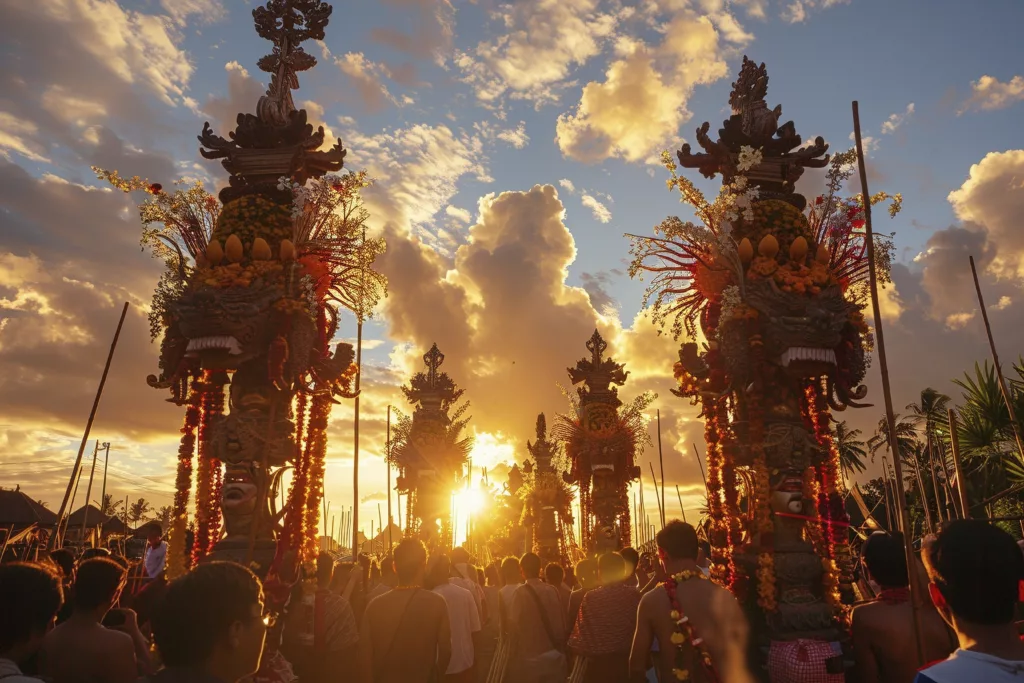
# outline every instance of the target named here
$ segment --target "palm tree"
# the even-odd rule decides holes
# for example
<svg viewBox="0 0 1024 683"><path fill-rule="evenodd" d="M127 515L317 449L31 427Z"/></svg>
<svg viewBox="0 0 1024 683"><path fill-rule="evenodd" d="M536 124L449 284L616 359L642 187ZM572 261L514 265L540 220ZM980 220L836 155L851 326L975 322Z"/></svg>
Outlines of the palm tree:
<svg viewBox="0 0 1024 683"><path fill-rule="evenodd" d="M161 523L163 529L166 530L170 527L170 522L173 512L173 508L170 506L161 506L157 512L157 517Z"/></svg>
<svg viewBox="0 0 1024 683"><path fill-rule="evenodd" d="M944 454L936 453L936 437L937 426L948 421L947 409L950 402L950 397L932 388L928 387L921 391L919 403L911 403L907 405L907 409L911 414L911 419L916 427L925 429L925 445L929 463L927 470L931 472L931 476L939 519L942 520L942 507L940 501L937 472L935 470L937 460L939 460L945 480L948 484L948 469Z"/></svg>
<svg viewBox="0 0 1024 683"><path fill-rule="evenodd" d="M920 500L928 528L932 527L923 481L920 472L920 454L923 449L912 419L902 419L899 413L894 414L895 438L900 464L908 468L903 471L904 481L899 483L905 490L909 484L912 490L915 480L919 488ZM883 415L878 424L875 435L868 440L868 445L873 456L878 451L883 449L892 452L887 418ZM908 499L908 514L912 517L910 508L912 504Z"/></svg>
<svg viewBox="0 0 1024 683"><path fill-rule="evenodd" d="M120 516L120 509L123 505L123 501L114 499L112 494L103 494L102 499L99 506L101 514L108 516Z"/></svg>
<svg viewBox="0 0 1024 683"><path fill-rule="evenodd" d="M141 496L136 502L131 504L128 511L128 516L130 520L137 527L138 522L142 520L152 509L152 505Z"/></svg>
<svg viewBox="0 0 1024 683"><path fill-rule="evenodd" d="M862 430L848 427L847 421L836 421L833 427L833 434L834 442L839 453L841 470L844 478L866 470L866 465L864 461L868 454L866 449L867 443L861 439Z"/></svg>
<svg viewBox="0 0 1024 683"><path fill-rule="evenodd" d="M1015 438L1007 407L1000 389L994 366L985 361L983 365L975 364L974 377L965 372L964 378L952 380L963 390L964 405L959 410L960 426L958 433L961 448L965 461L975 460L975 466L993 467L1015 483L1024 482L1024 463L1017 451ZM1013 367L1019 377L1010 380L1008 386L1017 416L1024 414L1024 360L1020 360Z"/></svg>

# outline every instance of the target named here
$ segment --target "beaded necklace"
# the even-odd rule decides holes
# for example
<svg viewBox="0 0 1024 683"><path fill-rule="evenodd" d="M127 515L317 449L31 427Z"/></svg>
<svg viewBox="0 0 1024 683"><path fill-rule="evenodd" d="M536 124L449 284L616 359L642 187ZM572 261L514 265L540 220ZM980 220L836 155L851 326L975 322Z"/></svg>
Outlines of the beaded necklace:
<svg viewBox="0 0 1024 683"><path fill-rule="evenodd" d="M699 570L685 570L674 575L662 584L669 598L672 610L670 615L675 623L675 629L671 637L671 642L676 648L672 672L677 680L692 683L721 683L702 640L698 635L688 617L683 614L676 595L679 584L691 580L709 580L706 576Z"/></svg>

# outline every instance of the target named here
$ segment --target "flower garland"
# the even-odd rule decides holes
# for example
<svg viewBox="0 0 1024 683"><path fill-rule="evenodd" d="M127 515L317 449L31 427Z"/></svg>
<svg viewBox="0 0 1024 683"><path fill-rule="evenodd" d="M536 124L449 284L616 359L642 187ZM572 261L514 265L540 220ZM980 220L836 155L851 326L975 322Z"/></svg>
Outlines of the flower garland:
<svg viewBox="0 0 1024 683"><path fill-rule="evenodd" d="M189 391L188 402L183 425L181 429L182 436L178 451L178 461L175 493L171 521L166 568L166 575L169 581L184 574L186 570L185 561L186 553L185 540L187 521L187 509L192 480L193 460L196 443L196 433L200 420L200 410L202 395L199 391L198 382L193 379Z"/></svg>
<svg viewBox="0 0 1024 683"><path fill-rule="evenodd" d="M224 404L224 384L215 382L211 371L205 371L203 375L198 454L196 508L196 531L191 554L193 567L199 563L213 548L219 537L220 525L220 487L214 483L220 478L221 462L210 454L210 430L217 417L223 414Z"/></svg>
<svg viewBox="0 0 1024 683"><path fill-rule="evenodd" d="M295 452L293 460L294 472L289 491L287 501L283 532L280 543L283 548L292 548L302 541L304 532L305 506L307 498L309 465L307 457L309 450L303 448L303 427L306 415L306 397L305 393L300 393L297 400L296 417L297 430L296 431Z"/></svg>
<svg viewBox="0 0 1024 683"><path fill-rule="evenodd" d="M699 570L687 570L674 575L662 584L669 598L672 610L670 615L675 624L675 629L671 636L671 642L676 648L672 671L678 681L705 681L709 683L716 683L720 680L715 670L709 654L701 638L697 636L695 629L687 616L683 615L677 596L677 591L679 584L689 580L707 580L706 576Z"/></svg>
<svg viewBox="0 0 1024 683"><path fill-rule="evenodd" d="M727 524L724 519L722 466L724 458L720 441L721 429L718 400L706 398L702 399L705 418L705 438L707 446L707 492L711 534L710 543L712 547L712 576L719 585L727 586L731 584L732 549L729 543Z"/></svg>
<svg viewBox="0 0 1024 683"><path fill-rule="evenodd" d="M320 392L313 396L307 433L305 459L308 463L304 534L302 538L302 559L308 563L314 560L319 549L318 542L319 530L327 439L326 431L332 404L330 393Z"/></svg>

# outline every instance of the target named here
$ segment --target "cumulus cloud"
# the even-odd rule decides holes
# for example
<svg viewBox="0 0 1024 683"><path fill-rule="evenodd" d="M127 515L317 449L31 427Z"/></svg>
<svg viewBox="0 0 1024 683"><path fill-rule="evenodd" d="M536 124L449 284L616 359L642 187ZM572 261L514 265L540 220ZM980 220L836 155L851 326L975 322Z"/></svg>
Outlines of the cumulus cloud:
<svg viewBox="0 0 1024 683"><path fill-rule="evenodd" d="M699 16L690 11L681 11L669 22L660 45L651 47L639 40L623 41L619 47L622 56L610 63L603 82L593 81L584 86L580 100L574 111L562 114L556 124L556 140L564 156L592 164L613 157L631 161L640 161L651 157L677 136L680 125L691 117L686 102L695 85L713 82L727 75L727 66L722 56L719 33L708 16Z"/></svg>
<svg viewBox="0 0 1024 683"><path fill-rule="evenodd" d="M602 223L609 223L612 218L611 212L605 205L592 195L585 192L581 194L581 202L585 208L590 209L595 219Z"/></svg>
<svg viewBox="0 0 1024 683"><path fill-rule="evenodd" d="M781 14L781 18L788 23L800 23L805 21L808 17L810 13L818 9L823 9L842 4L848 4L851 0L794 0L785 6Z"/></svg>
<svg viewBox="0 0 1024 683"><path fill-rule="evenodd" d="M265 86L257 80L251 77L249 71L237 61L230 61L225 64L224 68L227 74L227 93L222 96L210 95L202 106L202 111L213 120L212 125L224 135L235 127L237 115L244 112L254 112L258 100L265 92Z"/></svg>
<svg viewBox="0 0 1024 683"><path fill-rule="evenodd" d="M570 194L575 192L575 186L573 182L569 179L560 179L558 182L559 186L567 190Z"/></svg>
<svg viewBox="0 0 1024 683"><path fill-rule="evenodd" d="M126 121L135 135L151 143L166 134L166 107L196 106L186 93L194 70L189 55L178 46L182 38L168 17L125 9L110 0L68 0L62 3L0 2L4 18L0 25L0 41L20 58L0 67L0 88L6 95L0 107L5 125L0 126L0 148L7 157L14 152L34 161L48 161L57 165L98 163L97 157L120 147L122 155L131 149L107 127Z"/></svg>
<svg viewBox="0 0 1024 683"><path fill-rule="evenodd" d="M530 139L525 130L525 122L520 121L515 129L507 129L498 133L497 138L507 143L516 149L522 149L528 144Z"/></svg>
<svg viewBox="0 0 1024 683"><path fill-rule="evenodd" d="M391 93L383 82L383 78L388 77L389 73L385 66L367 59L362 52L350 52L334 59L335 63L346 76L358 94L362 106L368 113L377 113L389 105L398 105L401 103Z"/></svg>
<svg viewBox="0 0 1024 683"><path fill-rule="evenodd" d="M904 112L899 112L891 114L887 120L882 125L881 132L884 134L892 134L911 117L915 109L915 105L912 101L907 106Z"/></svg>
<svg viewBox="0 0 1024 683"><path fill-rule="evenodd" d="M195 16L202 23L208 24L222 20L227 16L227 12L221 0L161 0L161 6L171 19L180 27L184 27L189 23L190 17Z"/></svg>
<svg viewBox="0 0 1024 683"><path fill-rule="evenodd" d="M370 35L374 41L415 57L423 59L431 59L439 66L445 65L452 50L455 21L455 10L450 0L384 0L384 4L390 5L398 9L397 13L389 13L389 18L393 20L388 27L378 27L371 30ZM408 78L415 79L415 70L410 63L406 69ZM403 28L408 27L408 32L396 27L404 24Z"/></svg>
<svg viewBox="0 0 1024 683"><path fill-rule="evenodd" d="M594 273L584 272L580 274L580 278L583 288L587 293L590 299L591 304L596 310L604 312L609 309L616 309L616 302L612 296L608 293L607 288L613 281L612 274L606 271L599 271Z"/></svg>
<svg viewBox="0 0 1024 683"><path fill-rule="evenodd" d="M947 195L957 217L966 223L982 227L992 249L998 249L993 259L992 267L997 275L1004 277L1020 277L1024 272L1024 237L1019 228L1019 217L1024 214L1024 149L988 153L979 163L971 166L968 177L961 187Z"/></svg>
<svg viewBox="0 0 1024 683"><path fill-rule="evenodd" d="M481 42L468 51L456 51L454 62L462 73L462 79L472 86L479 101L487 106L497 106L503 97L527 100L538 106L557 102L562 91L571 85L569 77L573 68L581 66L600 53L604 41L613 34L617 21L614 15L599 11L599 0L524 0L499 6L494 15L507 29L499 37Z"/></svg>
<svg viewBox="0 0 1024 683"><path fill-rule="evenodd" d="M455 194L457 182L466 175L482 182L490 182L482 136L452 130L444 125L417 124L368 136L353 128L345 127L345 141L351 150L345 164L350 168L366 168L377 183L365 192L374 222L380 226L387 226L398 234L406 234L420 227L433 224L433 219ZM432 237L428 232L420 232L423 237Z"/></svg>
<svg viewBox="0 0 1024 683"><path fill-rule="evenodd" d="M450 205L445 208L445 214L463 223L467 224L472 221L472 215L468 210Z"/></svg>
<svg viewBox="0 0 1024 683"><path fill-rule="evenodd" d="M1002 82L993 76L983 75L980 79L971 83L972 94L959 110L958 115L970 111L988 111L1006 108L1024 99L1024 76L1018 75L1006 82Z"/></svg>

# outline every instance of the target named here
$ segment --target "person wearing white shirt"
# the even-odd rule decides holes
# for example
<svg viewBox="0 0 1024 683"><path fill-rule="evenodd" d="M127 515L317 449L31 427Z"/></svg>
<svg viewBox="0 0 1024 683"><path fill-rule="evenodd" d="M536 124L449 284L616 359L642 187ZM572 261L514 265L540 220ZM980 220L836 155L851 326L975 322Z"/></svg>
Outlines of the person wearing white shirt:
<svg viewBox="0 0 1024 683"><path fill-rule="evenodd" d="M452 564L446 555L439 555L433 559L428 575L428 586L445 600L449 617L452 646L452 656L445 675L445 683L471 683L476 679L475 670L475 658L477 641L481 630L480 615L472 593L449 579Z"/></svg>
<svg viewBox="0 0 1024 683"><path fill-rule="evenodd" d="M161 575L165 567L167 550L168 544L162 540L162 528L158 523L154 523L148 527L148 541L145 552L144 563L146 574L149 579L154 579Z"/></svg>

